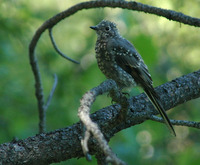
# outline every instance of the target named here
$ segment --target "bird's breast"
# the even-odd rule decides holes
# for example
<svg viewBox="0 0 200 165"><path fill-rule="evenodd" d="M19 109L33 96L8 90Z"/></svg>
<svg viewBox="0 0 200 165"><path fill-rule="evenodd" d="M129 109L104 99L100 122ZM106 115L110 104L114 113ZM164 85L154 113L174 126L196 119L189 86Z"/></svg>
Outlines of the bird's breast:
<svg viewBox="0 0 200 165"><path fill-rule="evenodd" d="M118 85L118 86L122 87L126 87L135 86L135 83L133 77L119 66L116 61L115 59L115 55L108 49L107 50L107 45L104 41L104 43L97 43L96 46L95 50L96 52L96 57L98 65L103 74L109 79L111 79L115 80Z"/></svg>

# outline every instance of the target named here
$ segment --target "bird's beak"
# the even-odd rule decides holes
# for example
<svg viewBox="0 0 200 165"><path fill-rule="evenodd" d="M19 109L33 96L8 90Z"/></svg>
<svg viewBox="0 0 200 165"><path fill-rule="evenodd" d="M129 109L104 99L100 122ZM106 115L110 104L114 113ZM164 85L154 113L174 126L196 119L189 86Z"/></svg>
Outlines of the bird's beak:
<svg viewBox="0 0 200 165"><path fill-rule="evenodd" d="M90 28L94 30L98 30L98 27L96 26L90 26Z"/></svg>

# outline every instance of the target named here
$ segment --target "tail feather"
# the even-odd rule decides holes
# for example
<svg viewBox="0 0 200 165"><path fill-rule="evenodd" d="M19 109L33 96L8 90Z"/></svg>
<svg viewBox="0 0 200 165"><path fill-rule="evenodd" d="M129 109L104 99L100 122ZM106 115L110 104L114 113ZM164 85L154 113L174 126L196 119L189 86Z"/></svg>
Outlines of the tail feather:
<svg viewBox="0 0 200 165"><path fill-rule="evenodd" d="M159 96L158 96L153 88L147 88L149 89L144 89L145 92L153 104L160 114L161 116L164 120L168 128L173 135L176 136L176 134L172 125L164 109L160 103L159 98Z"/></svg>

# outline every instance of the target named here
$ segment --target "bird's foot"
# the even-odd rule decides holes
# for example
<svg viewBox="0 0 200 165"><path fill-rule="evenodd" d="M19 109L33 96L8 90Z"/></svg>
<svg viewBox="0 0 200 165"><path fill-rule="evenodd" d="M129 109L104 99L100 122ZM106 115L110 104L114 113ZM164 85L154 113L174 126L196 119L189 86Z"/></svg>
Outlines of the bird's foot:
<svg viewBox="0 0 200 165"><path fill-rule="evenodd" d="M127 92L120 92L124 95L130 97L130 94Z"/></svg>

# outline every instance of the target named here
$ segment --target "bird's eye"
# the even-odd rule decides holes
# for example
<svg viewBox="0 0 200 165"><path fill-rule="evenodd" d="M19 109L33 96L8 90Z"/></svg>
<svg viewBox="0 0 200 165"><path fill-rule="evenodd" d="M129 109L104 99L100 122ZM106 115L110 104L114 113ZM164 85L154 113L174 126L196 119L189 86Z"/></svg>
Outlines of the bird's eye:
<svg viewBox="0 0 200 165"><path fill-rule="evenodd" d="M109 31L110 29L110 27L108 26L104 28L106 29L104 30Z"/></svg>

